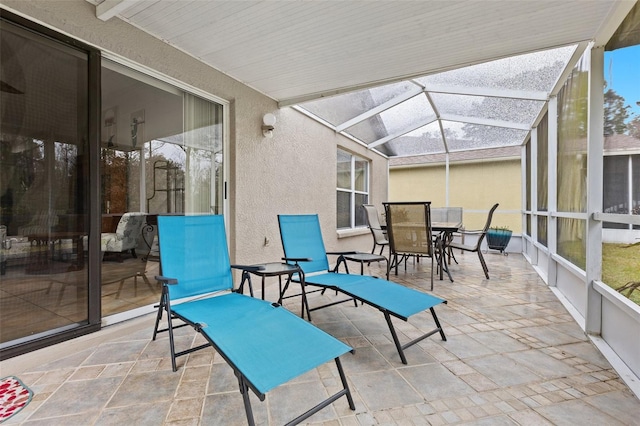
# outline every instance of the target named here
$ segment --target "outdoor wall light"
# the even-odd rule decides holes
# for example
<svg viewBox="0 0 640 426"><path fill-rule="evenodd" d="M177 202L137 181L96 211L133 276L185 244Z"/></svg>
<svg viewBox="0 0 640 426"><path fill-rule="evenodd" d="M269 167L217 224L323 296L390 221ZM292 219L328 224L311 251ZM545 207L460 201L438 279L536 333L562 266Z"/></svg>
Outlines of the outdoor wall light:
<svg viewBox="0 0 640 426"><path fill-rule="evenodd" d="M273 132L275 123L276 123L276 116L270 113L268 113L263 116L262 132L264 137L268 138L272 138L273 136Z"/></svg>

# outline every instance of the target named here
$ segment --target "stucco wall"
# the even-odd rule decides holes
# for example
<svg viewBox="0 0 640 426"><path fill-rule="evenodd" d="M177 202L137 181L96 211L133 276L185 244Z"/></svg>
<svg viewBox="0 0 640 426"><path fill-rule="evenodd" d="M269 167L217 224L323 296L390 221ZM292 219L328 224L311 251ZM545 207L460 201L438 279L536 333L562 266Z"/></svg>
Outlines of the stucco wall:
<svg viewBox="0 0 640 426"><path fill-rule="evenodd" d="M445 166L431 166L427 167L421 166L420 167L402 168L390 168L389 191L389 195L390 201L431 201L432 206L446 206L446 193Z"/></svg>
<svg viewBox="0 0 640 426"><path fill-rule="evenodd" d="M519 159L507 159L509 160L471 162L450 164L449 191L449 206L463 207L464 223L466 229L479 229L484 225L488 211L495 202L501 204L493 217L492 226L508 226L516 235L522 232L521 212L522 195L521 186L521 168ZM446 206L446 186L444 165L425 165L418 167L405 167L391 168L389 172L389 199L395 201L423 200L431 201L433 207Z"/></svg>
<svg viewBox="0 0 640 426"><path fill-rule="evenodd" d="M35 0L3 0L0 4L8 10L101 49L123 57L230 102L229 149L225 165L231 174L228 184L228 225L230 229L230 250L233 263L249 263L280 260L282 253L277 223L277 213L319 213L327 249L370 249L371 237L368 233L354 237L338 239L336 232L336 149L338 145L371 160L371 192L373 201L379 203L387 198L387 160L369 151L290 108L278 109L275 101L122 21L116 17L105 22L95 18L95 6L84 0ZM273 139L264 139L261 130L262 116L268 112L275 113L277 121ZM265 237L271 241L265 246Z"/></svg>

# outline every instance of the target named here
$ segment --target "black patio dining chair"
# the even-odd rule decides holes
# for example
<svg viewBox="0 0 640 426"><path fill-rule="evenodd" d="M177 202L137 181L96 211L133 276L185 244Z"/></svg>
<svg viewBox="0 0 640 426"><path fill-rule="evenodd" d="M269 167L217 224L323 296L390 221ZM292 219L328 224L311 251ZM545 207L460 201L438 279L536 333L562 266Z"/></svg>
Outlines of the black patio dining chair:
<svg viewBox="0 0 640 426"><path fill-rule="evenodd" d="M364 204L361 206L365 209L367 221L368 226L372 234L373 238L373 247L371 253L374 254L378 246L380 246L380 250L379 254L382 255L384 248L389 245L386 229L381 225L379 218L378 212L374 205Z"/></svg>
<svg viewBox="0 0 640 426"><path fill-rule="evenodd" d="M448 248L477 253L479 259L485 275L488 280L489 278L488 268L482 254L481 247L482 243L491 224L492 218L495 211L499 205L497 202L490 210L485 224L483 228L479 230L469 230L459 231L458 235L463 237L470 236L474 236L478 238L474 244L465 244L461 242L452 241L448 243Z"/></svg>
<svg viewBox="0 0 640 426"><path fill-rule="evenodd" d="M438 254L436 252L437 248L436 241L433 237L431 227L430 202L385 202L384 204L387 221L387 228L390 244L390 262L389 269L395 269L395 275L398 275L398 267L404 260L406 269L406 262L409 257L414 257L417 262L421 258L431 258L430 287L433 291L434 281L434 262Z"/></svg>

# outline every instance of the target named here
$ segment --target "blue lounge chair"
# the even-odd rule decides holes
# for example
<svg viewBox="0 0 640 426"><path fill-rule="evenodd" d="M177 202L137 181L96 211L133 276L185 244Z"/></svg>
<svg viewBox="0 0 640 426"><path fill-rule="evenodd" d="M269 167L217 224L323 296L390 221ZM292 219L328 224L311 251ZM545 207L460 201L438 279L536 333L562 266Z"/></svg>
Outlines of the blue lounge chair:
<svg viewBox="0 0 640 426"><path fill-rule="evenodd" d="M311 311L351 300L356 300L380 310L384 315L402 363L408 364L403 350L438 332L445 342L446 338L433 307L447 301L427 294L386 280L371 276L340 273L330 270L327 254L342 255L349 253L327 253L325 248L317 215L278 215L282 243L285 255L284 260L299 265L304 272L297 280L302 286L303 314L306 307L307 316L311 321ZM391 316L407 321L409 317L429 309L436 324L436 328L413 340L402 345L399 340L391 319ZM329 289L348 295L348 299L323 305L309 309L306 286L314 286L323 291Z"/></svg>
<svg viewBox="0 0 640 426"><path fill-rule="evenodd" d="M296 424L329 405L342 396L346 396L351 410L355 409L339 357L353 349L277 304L257 299L233 291L232 267L246 270L252 267L230 265L223 216L159 216L158 224L162 276L155 277L163 286L153 337L154 341L158 332L168 330L173 370L176 371L176 357L211 346L221 355L233 370L238 379L248 422L252 426L254 422L248 392L249 388L263 401L268 391L334 359L343 385L341 390L290 422ZM190 325L207 340L205 344L176 353L174 346L173 328ZM159 324L165 311L167 315L168 328L159 331ZM182 320L180 324L173 326L173 320Z"/></svg>

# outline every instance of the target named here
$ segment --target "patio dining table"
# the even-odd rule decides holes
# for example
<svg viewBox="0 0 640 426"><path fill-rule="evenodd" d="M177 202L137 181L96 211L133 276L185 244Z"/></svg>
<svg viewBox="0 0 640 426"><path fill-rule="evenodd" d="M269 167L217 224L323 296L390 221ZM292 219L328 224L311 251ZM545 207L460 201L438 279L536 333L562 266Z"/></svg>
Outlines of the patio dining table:
<svg viewBox="0 0 640 426"><path fill-rule="evenodd" d="M436 237L436 242L439 246L437 251L438 263L440 270L440 280L443 280L443 275L445 271L452 283L454 281L447 264L445 257L446 250L448 245L453 239L453 234L457 232L462 225L462 222L432 222L432 232Z"/></svg>

